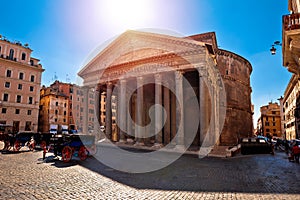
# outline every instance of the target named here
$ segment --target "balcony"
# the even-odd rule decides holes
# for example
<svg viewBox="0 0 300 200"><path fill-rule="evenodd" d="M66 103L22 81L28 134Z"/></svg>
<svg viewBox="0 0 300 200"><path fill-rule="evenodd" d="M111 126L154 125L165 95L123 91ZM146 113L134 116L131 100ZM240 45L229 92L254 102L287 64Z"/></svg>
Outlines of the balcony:
<svg viewBox="0 0 300 200"><path fill-rule="evenodd" d="M287 69L291 72L296 74L300 74L300 59L299 61L300 55L300 13L295 13L288 15L284 15L282 19L283 21L282 30L283 28L282 35L282 44L283 62L283 66L287 67Z"/></svg>
<svg viewBox="0 0 300 200"><path fill-rule="evenodd" d="M300 28L300 13L294 13L296 14L284 15L283 18L283 27L285 31L293 30L298 29Z"/></svg>

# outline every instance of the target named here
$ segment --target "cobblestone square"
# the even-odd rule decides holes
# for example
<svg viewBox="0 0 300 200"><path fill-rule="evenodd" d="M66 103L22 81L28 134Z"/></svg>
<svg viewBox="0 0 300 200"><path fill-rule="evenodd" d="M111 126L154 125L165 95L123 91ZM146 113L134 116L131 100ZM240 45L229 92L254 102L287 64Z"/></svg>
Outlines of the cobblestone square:
<svg viewBox="0 0 300 200"><path fill-rule="evenodd" d="M209 158L199 159L189 155L185 155L167 167L151 173L135 174L126 173L114 170L102 164L91 156L85 161L81 161L75 158L69 163L64 163L58 160L46 162L42 161L42 151L28 151L24 146L19 153L8 153L2 152L0 155L0 166L1 170L0 187L0 199L300 199L300 165L292 162L288 162L287 157L285 153L278 152L273 156L268 154L243 156L239 155L231 158Z"/></svg>

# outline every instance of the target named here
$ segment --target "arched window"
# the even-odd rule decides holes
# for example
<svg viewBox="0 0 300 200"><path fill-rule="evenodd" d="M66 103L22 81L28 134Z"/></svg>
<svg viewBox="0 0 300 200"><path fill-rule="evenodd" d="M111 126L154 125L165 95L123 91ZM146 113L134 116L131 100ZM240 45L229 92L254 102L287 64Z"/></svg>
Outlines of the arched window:
<svg viewBox="0 0 300 200"><path fill-rule="evenodd" d="M11 60L13 60L14 56L14 50L12 49L10 49L9 58Z"/></svg>
<svg viewBox="0 0 300 200"><path fill-rule="evenodd" d="M26 60L26 53L22 53L22 58L20 59L25 60Z"/></svg>

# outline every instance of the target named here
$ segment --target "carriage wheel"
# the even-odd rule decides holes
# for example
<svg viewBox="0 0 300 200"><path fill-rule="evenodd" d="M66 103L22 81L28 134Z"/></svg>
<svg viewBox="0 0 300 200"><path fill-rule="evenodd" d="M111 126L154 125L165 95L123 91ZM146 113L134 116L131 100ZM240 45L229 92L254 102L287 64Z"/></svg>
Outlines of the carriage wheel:
<svg viewBox="0 0 300 200"><path fill-rule="evenodd" d="M81 146L78 153L80 159L82 160L86 160L88 155L88 151L85 146Z"/></svg>
<svg viewBox="0 0 300 200"><path fill-rule="evenodd" d="M97 152L97 148L95 144L93 145L92 146L88 148L88 151L90 155L95 155Z"/></svg>
<svg viewBox="0 0 300 200"><path fill-rule="evenodd" d="M62 150L62 158L63 162L69 162L71 160L72 156L72 151L71 147L67 146L65 146Z"/></svg>
<svg viewBox="0 0 300 200"><path fill-rule="evenodd" d="M43 140L40 144L40 146L42 149L46 148L47 144L46 145L46 141Z"/></svg>
<svg viewBox="0 0 300 200"><path fill-rule="evenodd" d="M4 146L3 150L8 150L10 146L10 142L8 141L4 141Z"/></svg>
<svg viewBox="0 0 300 200"><path fill-rule="evenodd" d="M20 143L17 139L14 144L14 148L13 146L14 150L15 151L19 151L21 147L20 144Z"/></svg>

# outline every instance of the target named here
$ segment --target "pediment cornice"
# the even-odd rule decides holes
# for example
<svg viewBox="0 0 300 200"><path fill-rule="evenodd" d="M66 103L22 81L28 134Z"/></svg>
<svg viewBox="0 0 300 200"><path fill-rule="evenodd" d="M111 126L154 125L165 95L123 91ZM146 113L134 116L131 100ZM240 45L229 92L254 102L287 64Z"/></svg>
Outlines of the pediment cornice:
<svg viewBox="0 0 300 200"><path fill-rule="evenodd" d="M121 35L117 38L111 43L95 57L77 74L84 78L87 74L96 73L104 69L122 64L127 64L130 62L132 62L158 56L162 56L174 53L179 55L182 54L188 54L188 52L199 51L200 49L205 50L205 43L194 40L190 38L182 38L171 36L153 33L142 32L138 31L127 31ZM143 50L148 52L137 56L133 56ZM126 54L133 54L131 57L129 56L126 57ZM204 55L207 52L203 51Z"/></svg>

